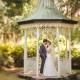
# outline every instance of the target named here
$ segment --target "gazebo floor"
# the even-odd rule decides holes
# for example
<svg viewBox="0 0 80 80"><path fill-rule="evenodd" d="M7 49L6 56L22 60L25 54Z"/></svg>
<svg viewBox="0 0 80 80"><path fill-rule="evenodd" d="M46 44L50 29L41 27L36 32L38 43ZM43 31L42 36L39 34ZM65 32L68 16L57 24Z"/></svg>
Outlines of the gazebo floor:
<svg viewBox="0 0 80 80"><path fill-rule="evenodd" d="M19 73L18 77L19 76L21 78L28 80L65 80L64 77L58 78L58 76L50 77L44 77L38 76L40 77L36 78L36 75L32 74L33 73L27 74Z"/></svg>
<svg viewBox="0 0 80 80"><path fill-rule="evenodd" d="M64 77L58 78L57 76L53 77L40 77L40 75L37 79L36 77L33 73L29 73L23 74L23 72L20 72L18 75L19 77L27 80L80 80L80 73L71 74L69 75L65 75Z"/></svg>

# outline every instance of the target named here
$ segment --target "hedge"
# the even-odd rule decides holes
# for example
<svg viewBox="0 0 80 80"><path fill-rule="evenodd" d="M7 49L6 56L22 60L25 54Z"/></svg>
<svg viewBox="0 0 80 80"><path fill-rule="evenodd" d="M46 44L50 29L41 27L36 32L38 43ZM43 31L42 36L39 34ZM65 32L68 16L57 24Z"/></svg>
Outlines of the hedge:
<svg viewBox="0 0 80 80"><path fill-rule="evenodd" d="M9 67L14 66L19 67L23 67L23 59L24 61L23 57L24 53L24 49L23 45L18 45L10 47L12 46L10 45L0 45L0 66L4 66ZM74 48L72 48L72 67L75 69L80 69L80 51L78 49ZM31 57L35 57L36 55L36 44L34 43L32 44L28 44L28 57L30 58ZM62 57L64 55L63 53Z"/></svg>

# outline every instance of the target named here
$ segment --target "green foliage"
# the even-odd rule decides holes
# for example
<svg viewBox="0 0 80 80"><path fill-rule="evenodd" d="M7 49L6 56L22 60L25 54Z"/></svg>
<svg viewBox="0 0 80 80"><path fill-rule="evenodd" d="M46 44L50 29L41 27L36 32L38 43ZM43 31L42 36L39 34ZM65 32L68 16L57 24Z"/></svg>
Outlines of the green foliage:
<svg viewBox="0 0 80 80"><path fill-rule="evenodd" d="M60 10L67 16L71 18L75 17L76 12L79 10L80 6L79 7L80 3L79 0L58 0L58 3L55 5L58 5L59 9ZM66 8L67 9L64 8L65 6Z"/></svg>
<svg viewBox="0 0 80 80"><path fill-rule="evenodd" d="M10 54L14 60L14 65L18 67L22 67L23 65L23 58L24 52L23 45L17 45L19 46L15 46L11 52ZM33 44L28 43L28 58L33 57L37 56L36 55L36 47L35 43Z"/></svg>
<svg viewBox="0 0 80 80"><path fill-rule="evenodd" d="M10 66L12 66L14 61L12 57L10 55L11 47L8 45L1 45L0 48L0 66L12 67Z"/></svg>
<svg viewBox="0 0 80 80"><path fill-rule="evenodd" d="M76 48L72 48L72 57L75 58L80 58L80 51Z"/></svg>
<svg viewBox="0 0 80 80"><path fill-rule="evenodd" d="M26 9L30 8L31 10L30 5L31 5L32 8L34 7L34 0L2 0L7 3L6 6L7 7L7 12L6 13L7 16L9 16L9 17L17 16L17 15L19 16L20 15L20 16L23 15L23 13L25 13L26 12L26 10L24 11L24 5ZM29 7L28 7L29 6ZM27 14L26 14L27 15Z"/></svg>
<svg viewBox="0 0 80 80"><path fill-rule="evenodd" d="M9 67L15 65L13 66L22 67L23 65L23 58L24 52L23 45L14 46L10 47L10 45L3 45L1 46L0 47L0 53L1 51L0 56L0 63L1 61L0 65L5 65L3 66ZM28 57L30 58L31 57L35 57L36 55L36 44L34 43L32 44L28 43ZM13 64L13 63L14 63L15 64Z"/></svg>
<svg viewBox="0 0 80 80"><path fill-rule="evenodd" d="M34 12L35 9L37 5L37 4L38 3L33 0L27 0L28 4L26 2L25 5L23 7L23 14L22 14L24 17L25 18L33 12Z"/></svg>
<svg viewBox="0 0 80 80"><path fill-rule="evenodd" d="M71 36L73 42L75 39L78 43L80 40L80 21L78 25L74 30L71 30Z"/></svg>
<svg viewBox="0 0 80 80"><path fill-rule="evenodd" d="M19 20L21 20L25 15L27 17L32 11L33 13L34 8L38 5L37 4L34 0L1 0L1 1L4 5L4 7L0 7L0 12L1 10L0 15L0 34L1 36L0 41L3 37L3 41L0 42L7 43L9 41L14 41L15 43L22 38L23 32L20 31L20 26L18 26L16 22Z"/></svg>
<svg viewBox="0 0 80 80"><path fill-rule="evenodd" d="M28 47L28 57L35 57L36 55L36 43L30 44L29 42Z"/></svg>
<svg viewBox="0 0 80 80"><path fill-rule="evenodd" d="M75 69L80 69L80 52L77 48L73 48L72 51L72 67Z"/></svg>
<svg viewBox="0 0 80 80"><path fill-rule="evenodd" d="M1 47L0 50L2 51L0 51L3 55L4 54L2 58L3 60L4 58L4 62L5 66L11 65L9 66L13 65L14 62L14 66L21 67L23 66L23 58L24 52L23 45L19 45L13 46L10 48L10 45L6 45L4 46L0 46ZM35 42L33 43L28 43L28 57L30 58L31 57L35 57L36 55L36 46Z"/></svg>
<svg viewBox="0 0 80 80"><path fill-rule="evenodd" d="M4 66L3 65L3 60L4 62L3 58L4 59L1 53L0 54L0 67Z"/></svg>
<svg viewBox="0 0 80 80"><path fill-rule="evenodd" d="M18 78L16 73L18 73L23 69L18 68L18 69L6 71L4 70L0 70L0 80L23 80L25 79Z"/></svg>
<svg viewBox="0 0 80 80"><path fill-rule="evenodd" d="M9 67L14 66L18 67L22 67L23 65L23 58L24 52L23 45L18 45L10 47L12 45L0 45L0 67L4 65L4 66ZM80 68L80 51L76 48L72 48L72 64L73 68ZM27 46L28 44L27 48L28 46L28 58L33 57L37 56L36 55L36 40L34 43L30 42L28 42ZM62 50L61 53L61 57L64 58L65 56L65 51Z"/></svg>
<svg viewBox="0 0 80 80"><path fill-rule="evenodd" d="M7 14L8 16L12 16L21 15L23 12L23 6L26 2L26 0L3 0L8 4L6 6L10 9L7 9Z"/></svg>
<svg viewBox="0 0 80 80"><path fill-rule="evenodd" d="M62 50L60 56L62 58L63 58L67 55L65 55L65 51L63 50Z"/></svg>
<svg viewBox="0 0 80 80"><path fill-rule="evenodd" d="M72 55L72 68L75 69L80 69L80 51L76 48L72 47L71 51ZM60 54L61 59L62 58L65 58L66 56L65 51L63 49Z"/></svg>
<svg viewBox="0 0 80 80"><path fill-rule="evenodd" d="M80 69L80 57L76 58L72 58L72 68L75 69Z"/></svg>
<svg viewBox="0 0 80 80"><path fill-rule="evenodd" d="M23 57L24 53L23 55L24 51L23 53L23 48L20 44L20 46L15 46L11 52L10 54L14 60L14 65L18 67L22 67L23 65Z"/></svg>

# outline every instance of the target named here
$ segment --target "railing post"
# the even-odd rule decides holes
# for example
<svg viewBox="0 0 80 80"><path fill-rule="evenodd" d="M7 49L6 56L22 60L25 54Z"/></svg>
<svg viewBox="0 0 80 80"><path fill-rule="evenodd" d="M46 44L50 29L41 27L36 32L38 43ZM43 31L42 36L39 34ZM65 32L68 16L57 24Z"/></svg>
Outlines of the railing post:
<svg viewBox="0 0 80 80"><path fill-rule="evenodd" d="M57 39L58 51L58 77L61 77L60 70L61 69L60 64L60 50L59 37L59 27L57 27Z"/></svg>
<svg viewBox="0 0 80 80"><path fill-rule="evenodd" d="M36 53L37 51L36 58L36 78L38 78L38 74L39 64L39 43L38 45L39 37L39 28L37 28L37 34L36 32L37 37L36 35L37 39L37 48Z"/></svg>
<svg viewBox="0 0 80 80"><path fill-rule="evenodd" d="M72 68L71 57L71 32L69 27L69 59L70 65L69 63L70 69L70 75L72 72Z"/></svg>
<svg viewBox="0 0 80 80"><path fill-rule="evenodd" d="M24 30L24 75L27 71L27 30Z"/></svg>

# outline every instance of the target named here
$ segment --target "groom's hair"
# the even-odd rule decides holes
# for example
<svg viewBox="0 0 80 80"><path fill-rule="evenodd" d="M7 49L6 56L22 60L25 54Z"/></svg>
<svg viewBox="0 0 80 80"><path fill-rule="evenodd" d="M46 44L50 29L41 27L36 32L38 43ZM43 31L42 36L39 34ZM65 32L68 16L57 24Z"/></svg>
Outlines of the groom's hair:
<svg viewBox="0 0 80 80"><path fill-rule="evenodd" d="M49 40L45 39L44 38L43 43L48 41Z"/></svg>

